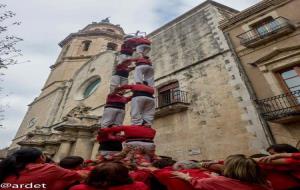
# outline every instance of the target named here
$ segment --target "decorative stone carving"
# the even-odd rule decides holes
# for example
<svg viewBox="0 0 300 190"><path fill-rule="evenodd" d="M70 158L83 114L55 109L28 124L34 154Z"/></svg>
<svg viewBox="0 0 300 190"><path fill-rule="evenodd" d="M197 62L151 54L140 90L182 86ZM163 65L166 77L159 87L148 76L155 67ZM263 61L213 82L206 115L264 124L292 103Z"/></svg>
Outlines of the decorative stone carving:
<svg viewBox="0 0 300 190"><path fill-rule="evenodd" d="M81 106L77 106L70 111L63 119L65 121L70 120L70 118L75 119L81 119L85 116L88 115L88 114L91 109L91 107L87 107L83 105L79 105Z"/></svg>

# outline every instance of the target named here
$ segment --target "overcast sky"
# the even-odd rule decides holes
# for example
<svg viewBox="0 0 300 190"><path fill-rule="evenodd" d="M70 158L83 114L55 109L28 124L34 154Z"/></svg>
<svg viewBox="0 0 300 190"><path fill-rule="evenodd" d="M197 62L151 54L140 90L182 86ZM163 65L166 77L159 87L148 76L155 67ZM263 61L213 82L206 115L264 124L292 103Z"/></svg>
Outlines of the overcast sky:
<svg viewBox="0 0 300 190"><path fill-rule="evenodd" d="M24 55L22 60L31 60L31 62L13 66L5 71L4 81L0 83L4 90L9 96L1 98L1 105L8 105L5 114L5 120L2 122L3 126L0 130L0 148L9 146L27 110L27 106L33 99L39 95L40 90L48 76L50 71L49 66L54 63L60 51L58 43L70 33L75 32L92 22L98 22L107 17L111 17L112 24L120 24L126 32L145 31L149 33L154 30L204 1L205 0L101 0L28 0L24 1L16 0L2 0L3 3L7 4L7 9L14 11L17 15L15 19L22 22L20 26L10 29L11 33L16 34L25 40L19 46L22 50ZM242 10L260 1L258 0L215 0L218 2L239 10Z"/></svg>

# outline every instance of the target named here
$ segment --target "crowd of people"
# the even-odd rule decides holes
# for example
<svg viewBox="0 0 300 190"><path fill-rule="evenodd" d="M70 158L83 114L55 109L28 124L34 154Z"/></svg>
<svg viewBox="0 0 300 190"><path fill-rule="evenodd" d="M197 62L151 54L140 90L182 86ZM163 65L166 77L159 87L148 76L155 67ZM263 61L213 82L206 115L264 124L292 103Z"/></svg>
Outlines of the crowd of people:
<svg viewBox="0 0 300 190"><path fill-rule="evenodd" d="M22 189L73 190L198 190L293 190L300 189L300 151L296 148L286 144L276 144L268 148L269 155L257 154L250 156L246 156L241 154L231 155L223 160L194 160L176 161L169 157L162 156L158 156L151 162L143 162L137 163L129 162L120 155L109 158L100 157L96 160L85 160L78 156L70 156L63 158L58 164L46 157L39 149L33 148L23 148L15 152L0 162L0 184L11 184L4 189L10 190L17 189L24 190Z"/></svg>

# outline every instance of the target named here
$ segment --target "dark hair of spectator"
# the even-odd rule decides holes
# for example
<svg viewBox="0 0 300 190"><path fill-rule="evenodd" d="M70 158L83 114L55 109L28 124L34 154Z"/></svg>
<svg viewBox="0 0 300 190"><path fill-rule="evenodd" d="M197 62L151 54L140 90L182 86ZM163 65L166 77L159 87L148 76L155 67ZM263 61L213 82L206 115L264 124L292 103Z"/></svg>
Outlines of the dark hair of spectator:
<svg viewBox="0 0 300 190"><path fill-rule="evenodd" d="M163 158L158 160L157 160L152 163L153 166L160 169L170 166L173 166L174 163L175 165L176 161L174 160L171 159L173 158Z"/></svg>
<svg viewBox="0 0 300 190"><path fill-rule="evenodd" d="M85 182L87 185L100 189L106 189L113 186L119 186L133 183L133 181L130 177L128 168L124 166L121 162L105 162L95 167L90 173Z"/></svg>
<svg viewBox="0 0 300 190"><path fill-rule="evenodd" d="M260 154L254 154L249 157L254 159L255 158L260 158L268 156L267 154L263 154L259 153Z"/></svg>
<svg viewBox="0 0 300 190"><path fill-rule="evenodd" d="M2 161L0 163L0 183L2 183L5 178L12 175L16 175L17 177L19 176L19 172L25 168L27 164L34 163L42 156L42 151L36 148L23 148L19 150L10 155Z"/></svg>
<svg viewBox="0 0 300 190"><path fill-rule="evenodd" d="M59 166L60 166L67 169L75 169L83 165L84 159L82 157L78 156L68 156L64 158L59 162Z"/></svg>
<svg viewBox="0 0 300 190"><path fill-rule="evenodd" d="M267 151L273 150L274 152L279 153L296 153L300 151L295 147L292 146L288 144L274 144L267 148Z"/></svg>

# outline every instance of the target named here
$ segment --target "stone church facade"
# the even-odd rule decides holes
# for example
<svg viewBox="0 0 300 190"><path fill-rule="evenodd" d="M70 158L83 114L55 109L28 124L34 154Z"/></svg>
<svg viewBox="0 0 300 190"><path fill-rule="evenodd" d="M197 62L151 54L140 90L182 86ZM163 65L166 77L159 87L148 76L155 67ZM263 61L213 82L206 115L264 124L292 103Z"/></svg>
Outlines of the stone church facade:
<svg viewBox="0 0 300 190"><path fill-rule="evenodd" d="M219 28L219 22L239 12L213 1L206 1L193 9L147 35L152 41L151 58L155 67L156 105L155 121L153 126L157 131L155 142L157 146L157 154L171 156L177 159L217 159L233 153L243 153L248 154L260 152L271 143L271 138L256 110L243 77L222 32ZM60 43L62 50L56 62L51 68L51 73L42 90L40 95L31 103L11 146L10 151L22 146L30 146L39 147L57 161L68 155L79 155L85 158L95 158L98 152L99 145L95 139L98 126L97 124L102 114L116 57L116 52L120 47L124 33L121 27L107 22L91 23L79 32L71 34ZM130 124L130 103L126 110L125 124ZM129 83L133 82L131 75Z"/></svg>

